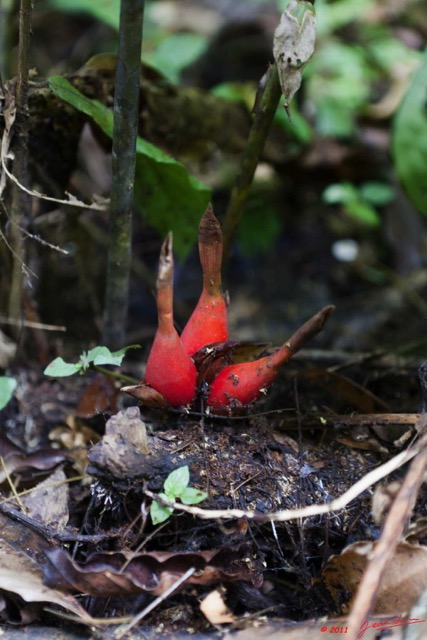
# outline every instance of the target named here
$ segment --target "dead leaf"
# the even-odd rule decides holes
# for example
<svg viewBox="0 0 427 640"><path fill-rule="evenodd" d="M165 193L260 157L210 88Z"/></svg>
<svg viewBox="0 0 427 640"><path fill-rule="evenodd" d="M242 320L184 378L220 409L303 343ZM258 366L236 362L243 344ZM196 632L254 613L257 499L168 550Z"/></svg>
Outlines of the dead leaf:
<svg viewBox="0 0 427 640"><path fill-rule="evenodd" d="M220 589L216 589L210 592L200 603L200 609L203 614L212 625L221 624L227 624L235 622L237 619L224 602L223 595Z"/></svg>
<svg viewBox="0 0 427 640"><path fill-rule="evenodd" d="M98 374L93 379L86 387L79 401L76 411L77 417L88 419L103 413L114 414L117 412L117 402L119 393L119 389L117 388L113 379L103 374Z"/></svg>
<svg viewBox="0 0 427 640"><path fill-rule="evenodd" d="M197 570L185 583L203 585L218 582L227 582L244 581L260 586L262 582L262 570L260 562L252 559L249 546L245 544L238 547L228 547L206 551L194 552L151 552L143 553L121 552L101 552L91 554L84 563L76 563L66 551L59 549L52 549L47 552L48 562L45 572L45 583L67 591L76 591L104 597L148 592L153 595L161 595L179 580L192 566Z"/></svg>
<svg viewBox="0 0 427 640"><path fill-rule="evenodd" d="M42 471L48 471L66 460L64 453L52 448L44 447L30 453L27 453L13 443L6 437L2 436L0 439L0 455L4 463L0 468L0 484L7 478L6 471L9 475L16 471L24 471L28 469L36 469Z"/></svg>
<svg viewBox="0 0 427 640"><path fill-rule="evenodd" d="M277 67L281 86L285 101L285 108L288 108L291 100L300 87L302 79L302 71L313 55L315 46L316 32L316 16L312 3L304 0L291 0L283 13L279 24L274 34L273 53Z"/></svg>
<svg viewBox="0 0 427 640"><path fill-rule="evenodd" d="M408 612L427 588L427 547L401 542L397 547L381 583L374 612L383 613ZM368 542L358 542L349 546L338 556L332 556L328 561L323 571L323 579L337 606L345 612L348 608L349 602L355 594L370 557L374 550L376 543Z"/></svg>
<svg viewBox="0 0 427 640"><path fill-rule="evenodd" d="M0 589L19 596L28 603L48 603L58 605L76 615L84 624L92 624L91 618L74 597L61 593L54 588L50 588L44 584L42 566L47 548L46 542L34 532L20 523L14 522L0 513Z"/></svg>
<svg viewBox="0 0 427 640"><path fill-rule="evenodd" d="M47 526L51 527L56 531L62 531L68 522L69 516L68 503L69 489L66 476L62 469L58 469L53 473L47 479L35 486L29 494L21 497L21 500L27 511L27 515Z"/></svg>

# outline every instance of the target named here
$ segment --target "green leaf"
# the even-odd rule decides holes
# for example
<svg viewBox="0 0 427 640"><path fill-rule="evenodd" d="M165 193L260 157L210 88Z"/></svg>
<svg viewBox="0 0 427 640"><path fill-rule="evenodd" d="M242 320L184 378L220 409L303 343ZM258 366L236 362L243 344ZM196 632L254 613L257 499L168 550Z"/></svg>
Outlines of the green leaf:
<svg viewBox="0 0 427 640"><path fill-rule="evenodd" d="M354 218L363 223L372 227L378 227L381 223L381 219L379 215L375 209L368 203L361 200L355 200L346 202L344 207L346 212Z"/></svg>
<svg viewBox="0 0 427 640"><path fill-rule="evenodd" d="M13 395L15 389L17 385L16 380L10 377L4 376L0 376L0 410L2 410L8 403Z"/></svg>
<svg viewBox="0 0 427 640"><path fill-rule="evenodd" d="M87 355L89 363L93 363L95 365L109 365L120 366L123 360L124 354L117 355L111 352L107 347L103 346L97 346L89 351Z"/></svg>
<svg viewBox="0 0 427 640"><path fill-rule="evenodd" d="M77 363L68 363L63 360L62 357L57 357L45 368L44 373L45 375L53 377L64 377L73 375L81 371L82 366L81 362Z"/></svg>
<svg viewBox="0 0 427 640"><path fill-rule="evenodd" d="M391 186L385 183L373 181L362 183L359 189L359 192L362 198L371 204L378 206L382 206L391 202L395 197L395 191Z"/></svg>
<svg viewBox="0 0 427 640"><path fill-rule="evenodd" d="M188 505L192 505L197 504L206 499L208 495L206 492L197 489L192 487L188 487L179 495L180 499L184 504Z"/></svg>
<svg viewBox="0 0 427 640"><path fill-rule="evenodd" d="M153 501L150 508L150 513L152 521L154 525L160 524L165 521L170 517L173 512L173 508L161 505L158 501ZM168 497L162 493L158 495L164 499L168 499Z"/></svg>
<svg viewBox="0 0 427 640"><path fill-rule="evenodd" d="M164 490L168 497L181 497L182 494L187 487L189 482L189 466L184 466L176 469L169 474L164 483Z"/></svg>
<svg viewBox="0 0 427 640"><path fill-rule="evenodd" d="M76 13L87 13L96 19L109 25L117 30L119 27L120 0L102 0L102 2L95 2L92 0L49 0L49 6L53 7L65 12Z"/></svg>
<svg viewBox="0 0 427 640"><path fill-rule="evenodd" d="M427 48L422 59L421 66L415 74L401 105L394 119L392 137L392 151L396 172L409 198L417 209L427 216L427 118L426 97L427 75Z"/></svg>
<svg viewBox="0 0 427 640"><path fill-rule="evenodd" d="M355 187L350 183L342 182L344 183L334 183L329 185L323 192L322 197L325 202L329 204L334 204L345 203L357 199L357 191Z"/></svg>
<svg viewBox="0 0 427 640"><path fill-rule="evenodd" d="M144 155L138 155L136 162L135 202L139 211L151 226L164 236L171 230L173 231L174 249L179 259L183 261L196 240L198 226L202 214L206 208L210 198L210 191L201 183L189 174L184 166L165 156L164 162L154 162Z"/></svg>
<svg viewBox="0 0 427 640"><path fill-rule="evenodd" d="M172 82L178 82L180 78L180 72L203 54L207 47L208 43L208 38L201 34L181 32L169 35L164 39L154 51L144 54L143 60L157 69Z"/></svg>
<svg viewBox="0 0 427 640"><path fill-rule="evenodd" d="M195 242L200 218L210 199L210 190L196 178L190 175L186 167L150 143L138 136L136 151L135 201L138 208L149 224L164 236L172 229L174 236L174 248L179 258L183 260ZM100 102L88 98L82 94L62 76L52 76L49 80L50 89L60 98L88 116L111 138L113 130L113 113Z"/></svg>

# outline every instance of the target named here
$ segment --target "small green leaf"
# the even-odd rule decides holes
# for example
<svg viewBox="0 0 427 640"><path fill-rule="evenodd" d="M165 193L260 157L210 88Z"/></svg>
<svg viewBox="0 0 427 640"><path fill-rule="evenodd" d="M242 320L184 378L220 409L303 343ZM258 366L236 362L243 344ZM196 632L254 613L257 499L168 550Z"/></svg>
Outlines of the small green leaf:
<svg viewBox="0 0 427 640"><path fill-rule="evenodd" d="M61 357L57 357L45 368L44 373L45 375L53 377L64 377L73 375L81 371L82 367L81 362L77 363L68 363L64 361Z"/></svg>
<svg viewBox="0 0 427 640"><path fill-rule="evenodd" d="M329 185L324 191L322 197L325 202L329 204L334 204L345 203L357 199L357 191L353 185L349 183L334 183Z"/></svg>
<svg viewBox="0 0 427 640"><path fill-rule="evenodd" d="M166 494L170 497L181 497L182 494L187 487L189 482L189 466L184 466L176 469L169 474L164 483L164 490Z"/></svg>
<svg viewBox="0 0 427 640"><path fill-rule="evenodd" d="M0 376L0 410L2 410L8 403L13 395L15 389L17 385L16 380L10 377L4 376Z"/></svg>
<svg viewBox="0 0 427 640"><path fill-rule="evenodd" d="M160 524L165 521L170 517L173 512L173 508L161 505L158 501L153 501L150 508L150 513L152 521L154 525ZM168 497L162 493L158 495L164 499L168 499Z"/></svg>
<svg viewBox="0 0 427 640"><path fill-rule="evenodd" d="M385 183L373 181L369 181L362 184L360 187L359 191L362 198L371 204L378 206L382 206L391 202L395 197L395 191L391 186Z"/></svg>
<svg viewBox="0 0 427 640"><path fill-rule="evenodd" d="M179 495L180 499L184 504L188 505L192 505L197 504L206 499L208 495L206 492L197 489L192 487L188 487Z"/></svg>
<svg viewBox="0 0 427 640"><path fill-rule="evenodd" d="M115 356L107 347L103 346L97 346L89 351L87 355L89 362L99 366L104 365L111 365L120 366L123 356Z"/></svg>
<svg viewBox="0 0 427 640"><path fill-rule="evenodd" d="M381 219L379 215L375 209L368 203L361 200L353 200L345 203L345 211L354 218L363 223L373 227L378 227L381 223Z"/></svg>

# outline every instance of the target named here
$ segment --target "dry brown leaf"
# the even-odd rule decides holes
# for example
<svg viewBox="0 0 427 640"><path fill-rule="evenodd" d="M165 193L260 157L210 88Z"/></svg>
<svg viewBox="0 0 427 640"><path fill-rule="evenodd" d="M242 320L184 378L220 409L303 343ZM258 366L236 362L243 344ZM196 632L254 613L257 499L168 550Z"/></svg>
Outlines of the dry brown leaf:
<svg viewBox="0 0 427 640"><path fill-rule="evenodd" d="M381 583L375 608L375 612L384 613L409 612L420 596L427 588L427 547L401 542L397 547ZM369 542L358 542L349 546L338 556L332 556L327 563L323 572L323 579L338 607L345 611L348 607L349 602L354 596L371 555L375 547L375 543Z"/></svg>
<svg viewBox="0 0 427 640"><path fill-rule="evenodd" d="M74 597L60 592L44 584L42 568L39 563L39 558L42 561L47 545L40 537L22 524L11 521L0 513L0 589L19 596L28 603L46 603L58 605L77 616L85 624L92 624L91 618Z"/></svg>
<svg viewBox="0 0 427 640"><path fill-rule="evenodd" d="M68 504L69 488L66 476L62 469L58 469L53 473L47 479L35 486L31 492L20 498L27 511L27 515L47 526L51 527L57 531L62 531L68 522L69 516Z"/></svg>
<svg viewBox="0 0 427 640"><path fill-rule="evenodd" d="M120 552L101 552L91 554L84 563L76 563L66 551L59 549L48 550L46 554L49 561L45 571L45 584L54 585L66 591L78 591L88 594L104 597L148 592L153 595L162 595L173 585L192 567L197 571L187 579L186 583L203 585L221 582L234 582L238 581L249 582L257 586L262 585L262 569L259 561L253 558L249 546L245 544L238 547L227 547L207 551L189 552L148 552L144 553Z"/></svg>

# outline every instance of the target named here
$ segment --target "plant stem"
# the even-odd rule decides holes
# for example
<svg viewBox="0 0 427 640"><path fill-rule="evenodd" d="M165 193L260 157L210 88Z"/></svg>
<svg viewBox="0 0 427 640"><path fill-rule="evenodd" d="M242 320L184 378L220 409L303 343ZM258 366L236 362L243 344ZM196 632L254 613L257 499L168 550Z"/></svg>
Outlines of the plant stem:
<svg viewBox="0 0 427 640"><path fill-rule="evenodd" d="M18 75L16 89L16 117L14 125L15 135L14 151L16 159L13 166L15 177L25 187L29 187L28 166L28 76L32 10L32 0L21 0L19 15L19 34ZM13 252L11 283L9 298L9 316L13 319L20 319L22 312L24 274L26 270L25 263L25 250L23 237L21 228L25 227L31 213L31 196L14 183L12 190L12 200L10 216L10 245Z"/></svg>
<svg viewBox="0 0 427 640"><path fill-rule="evenodd" d="M121 373L110 370L98 365L93 365L93 369L98 372L108 376L115 379L135 385L139 383L139 380Z"/></svg>
<svg viewBox="0 0 427 640"><path fill-rule="evenodd" d="M112 179L110 223L110 244L109 248L103 324L103 342L111 348L122 346L125 340L128 303L132 232L132 211L135 173L137 129L139 109L138 101L140 82L140 72L144 0L121 0L119 40L115 85L112 163Z"/></svg>
<svg viewBox="0 0 427 640"><path fill-rule="evenodd" d="M260 99L241 160L239 172L232 190L229 204L223 221L224 244L222 265L224 270L227 263L235 236L243 215L245 205L253 180L254 174L267 138L273 118L279 102L281 91L276 64L269 68L267 80Z"/></svg>

